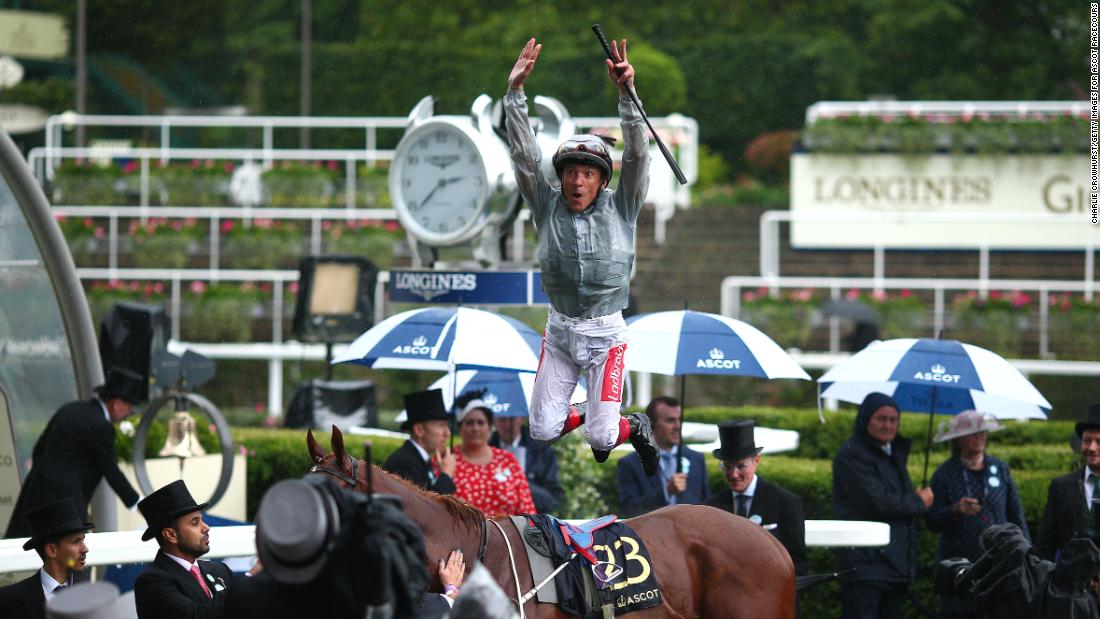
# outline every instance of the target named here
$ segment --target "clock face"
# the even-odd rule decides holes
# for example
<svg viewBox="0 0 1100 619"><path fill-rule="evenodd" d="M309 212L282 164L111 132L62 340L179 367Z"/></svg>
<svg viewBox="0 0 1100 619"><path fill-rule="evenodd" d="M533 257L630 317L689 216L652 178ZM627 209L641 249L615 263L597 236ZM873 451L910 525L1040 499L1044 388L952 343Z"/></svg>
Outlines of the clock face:
<svg viewBox="0 0 1100 619"><path fill-rule="evenodd" d="M450 123L430 121L409 131L398 146L390 176L390 189L399 218L406 229L420 240L432 244L451 244L468 238L468 232L476 225L489 193L484 162L475 141L461 128Z"/></svg>

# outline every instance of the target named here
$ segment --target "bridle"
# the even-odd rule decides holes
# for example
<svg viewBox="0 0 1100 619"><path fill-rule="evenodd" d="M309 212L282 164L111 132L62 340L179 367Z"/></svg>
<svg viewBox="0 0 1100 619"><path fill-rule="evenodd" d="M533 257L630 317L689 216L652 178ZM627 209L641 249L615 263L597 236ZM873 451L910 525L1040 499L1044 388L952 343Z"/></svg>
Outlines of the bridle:
<svg viewBox="0 0 1100 619"><path fill-rule="evenodd" d="M323 458L319 458L315 464L309 469L308 473L318 473L330 475L345 485L347 489L357 489L359 480L358 472L365 461L357 459L349 453L351 475L346 474L342 469L331 465L323 465ZM488 529L487 520L482 519L480 530L481 539L477 558L479 563L484 560L488 544Z"/></svg>

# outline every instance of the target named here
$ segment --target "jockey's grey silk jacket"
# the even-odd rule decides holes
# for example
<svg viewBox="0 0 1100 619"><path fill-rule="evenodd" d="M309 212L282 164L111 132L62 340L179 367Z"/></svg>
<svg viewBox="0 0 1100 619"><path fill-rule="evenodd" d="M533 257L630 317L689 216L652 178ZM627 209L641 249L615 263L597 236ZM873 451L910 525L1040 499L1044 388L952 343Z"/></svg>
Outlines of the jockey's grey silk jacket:
<svg viewBox="0 0 1100 619"><path fill-rule="evenodd" d="M550 185L541 171L541 153L528 120L526 97L522 90L510 91L504 96L509 142L509 150L518 187L533 215L538 237L538 256L542 277L542 286L555 310L572 318L589 319L614 313L626 307L628 302L629 280L634 258L636 223L647 193L649 157L645 125L640 112L628 96L621 96L618 105L623 135L624 153L616 190L602 189L590 207L578 215L570 211L561 190Z"/></svg>

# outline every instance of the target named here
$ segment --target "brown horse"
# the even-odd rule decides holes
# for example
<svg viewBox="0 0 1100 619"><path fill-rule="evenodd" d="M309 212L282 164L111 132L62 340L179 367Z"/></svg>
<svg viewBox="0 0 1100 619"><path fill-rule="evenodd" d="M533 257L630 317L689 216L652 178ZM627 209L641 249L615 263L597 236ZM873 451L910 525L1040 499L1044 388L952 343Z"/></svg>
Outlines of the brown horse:
<svg viewBox="0 0 1100 619"><path fill-rule="evenodd" d="M635 612L637 617L727 617L733 619L790 619L795 616L796 576L790 557L774 536L744 518L707 506L685 505L668 507L625 521L643 540L653 561L652 568L663 598L661 606ZM535 587L520 534L507 518L487 519L483 513L453 497L427 492L370 464L372 491L402 497L406 514L419 525L424 535L430 574L435 571L434 561L447 556L452 549L460 547L467 558L478 557L512 601ZM308 431L307 444L314 472L327 473L360 491L367 492L367 465L348 456L341 432L334 427L331 439L333 452L327 455ZM530 600L523 605L527 617L549 618L568 617L558 606ZM443 591L437 574L432 577L431 591Z"/></svg>

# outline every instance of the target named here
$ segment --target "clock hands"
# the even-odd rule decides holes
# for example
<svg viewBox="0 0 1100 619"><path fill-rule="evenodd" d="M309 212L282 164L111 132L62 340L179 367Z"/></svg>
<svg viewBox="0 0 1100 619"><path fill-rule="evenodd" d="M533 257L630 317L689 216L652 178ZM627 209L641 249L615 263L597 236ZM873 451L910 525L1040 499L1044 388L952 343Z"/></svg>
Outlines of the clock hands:
<svg viewBox="0 0 1100 619"><path fill-rule="evenodd" d="M421 208L429 201L436 192L438 190L452 183L462 180L463 177L459 176L445 179L441 178L431 190L423 199L420 203Z"/></svg>

